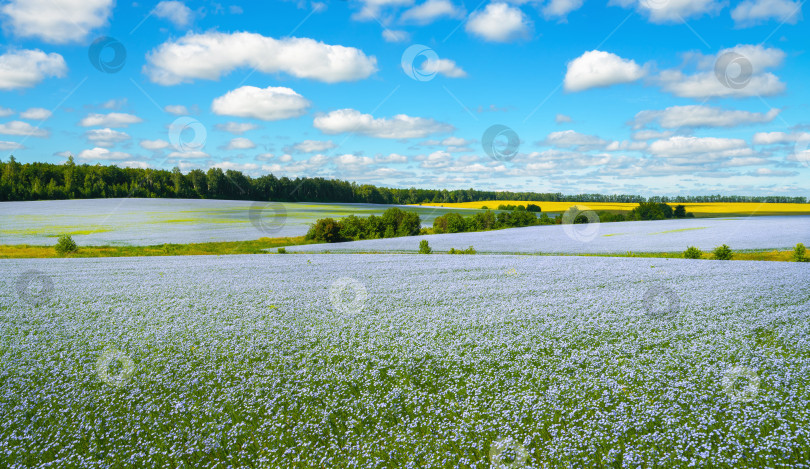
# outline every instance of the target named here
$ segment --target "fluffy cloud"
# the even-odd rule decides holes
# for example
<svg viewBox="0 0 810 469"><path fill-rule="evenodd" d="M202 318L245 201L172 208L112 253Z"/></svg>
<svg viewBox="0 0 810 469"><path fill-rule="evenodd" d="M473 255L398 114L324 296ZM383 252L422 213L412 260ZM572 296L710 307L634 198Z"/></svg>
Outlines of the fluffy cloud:
<svg viewBox="0 0 810 469"><path fill-rule="evenodd" d="M227 150L243 150L256 148L256 144L248 138L239 137L231 139L225 148Z"/></svg>
<svg viewBox="0 0 810 469"><path fill-rule="evenodd" d="M33 87L48 77L64 77L68 71L64 58L55 52L47 54L39 50L17 50L0 55L0 90L10 90Z"/></svg>
<svg viewBox="0 0 810 469"><path fill-rule="evenodd" d="M47 119L51 117L52 113L51 111L43 108L31 108L27 110L20 113L20 117L26 119L39 120L43 120Z"/></svg>
<svg viewBox="0 0 810 469"><path fill-rule="evenodd" d="M634 7L636 10L648 16L650 21L654 23L682 23L686 18L703 16L705 14L713 14L719 12L723 7L725 2L718 0L611 0L608 5L616 5L628 8Z"/></svg>
<svg viewBox="0 0 810 469"><path fill-rule="evenodd" d="M540 142L541 145L546 145L561 148L576 148L581 150L598 149L604 148L608 142L596 136L584 134L571 130L551 132L542 143Z"/></svg>
<svg viewBox="0 0 810 469"><path fill-rule="evenodd" d="M26 122L18 121L14 121L0 125L0 134L22 136L38 137L43 138L48 137L49 133L46 130L35 127Z"/></svg>
<svg viewBox="0 0 810 469"><path fill-rule="evenodd" d="M95 113L87 116L80 121L78 125L85 127L97 126L102 127L108 127L121 128L126 127L132 124L141 123L142 119L132 114L120 113L101 114Z"/></svg>
<svg viewBox="0 0 810 469"><path fill-rule="evenodd" d="M467 76L467 74L464 70L457 66L453 60L447 59L440 59L442 58L434 59L428 58L422 62L421 67L422 72L426 74L439 74L451 78L462 78Z"/></svg>
<svg viewBox="0 0 810 469"><path fill-rule="evenodd" d="M0 150L6 151L11 150L17 150L25 148L22 144L14 142L6 141L0 141Z"/></svg>
<svg viewBox="0 0 810 469"><path fill-rule="evenodd" d="M162 150L169 147L170 143L164 140L158 139L156 140L140 140L139 145L143 148L152 151Z"/></svg>
<svg viewBox="0 0 810 469"><path fill-rule="evenodd" d="M555 117L555 122L558 124L564 123L568 123L572 122L572 118L570 116L562 114L557 114Z"/></svg>
<svg viewBox="0 0 810 469"><path fill-rule="evenodd" d="M66 43L83 41L92 30L105 25L114 5L114 0L10 0L0 9L4 17L4 26L14 32L15 35L23 37L35 37L49 43Z"/></svg>
<svg viewBox="0 0 810 469"><path fill-rule="evenodd" d="M154 15L160 18L166 19L179 28L187 26L192 21L193 14L190 8L178 1L160 1L153 11Z"/></svg>
<svg viewBox="0 0 810 469"><path fill-rule="evenodd" d="M178 40L165 42L147 54L144 71L153 82L165 85L173 85L198 79L215 80L239 67L251 67L265 73L284 73L299 78L313 79L329 83L360 80L368 77L377 70L375 57L368 57L359 49L337 45L330 45L307 38L290 38L276 39L253 33L239 32L230 34L214 32L199 34L190 33Z"/></svg>
<svg viewBox="0 0 810 469"><path fill-rule="evenodd" d="M288 87L268 87L263 89L251 86L243 86L215 99L212 104L212 110L215 114L239 117L255 118L267 121L273 121L292 118L303 115L312 103Z"/></svg>
<svg viewBox="0 0 810 469"><path fill-rule="evenodd" d="M375 20L379 21L378 17L381 16L382 12L385 8L408 6L412 5L414 0L360 0L359 2L362 6L360 11L356 13L352 16L353 19L363 21Z"/></svg>
<svg viewBox="0 0 810 469"><path fill-rule="evenodd" d="M646 75L646 70L632 60L622 58L612 53L595 50L585 53L581 56L569 62L564 82L564 86L567 91L575 92L597 87L605 87L617 84L636 81Z"/></svg>
<svg viewBox="0 0 810 469"><path fill-rule="evenodd" d="M796 24L798 20L802 18L801 9L802 3L788 0L747 0L738 4L736 8L730 14L738 26L744 27L771 20L792 24Z"/></svg>
<svg viewBox="0 0 810 469"><path fill-rule="evenodd" d="M781 132L758 132L753 136L752 143L760 145L766 145L781 144L801 142L810 142L810 133L804 132L789 133Z"/></svg>
<svg viewBox="0 0 810 469"><path fill-rule="evenodd" d="M778 94L785 90L785 85L773 74L765 70L781 65L785 55L783 51L773 48L766 48L760 45L739 45L732 48L724 49L713 56L706 56L699 54L689 54L686 58L696 64L694 74L686 74L680 69L663 70L657 78L663 89L679 97L696 98L766 96Z"/></svg>
<svg viewBox="0 0 810 469"><path fill-rule="evenodd" d="M557 18L565 20L569 12L579 9L585 0L551 0L543 7L542 12L544 17L548 19Z"/></svg>
<svg viewBox="0 0 810 469"><path fill-rule="evenodd" d="M131 158L130 154L123 152L114 152L104 148L96 147L96 148L84 150L78 154L78 158L82 160L126 160Z"/></svg>
<svg viewBox="0 0 810 469"><path fill-rule="evenodd" d="M464 11L448 0L428 0L423 3L407 10L402 14L401 19L404 22L409 22L424 25L431 23L442 17L453 18L459 18L464 16Z"/></svg>
<svg viewBox="0 0 810 469"><path fill-rule="evenodd" d="M124 132L117 131L109 128L104 128L102 129L93 129L86 132L85 135L86 139L99 147L111 147L119 143L129 140L130 136Z"/></svg>
<svg viewBox="0 0 810 469"><path fill-rule="evenodd" d="M257 129L258 125L251 123L243 123L230 122L223 124L216 124L215 127L216 129L231 133L233 134L240 135L246 132Z"/></svg>
<svg viewBox="0 0 810 469"><path fill-rule="evenodd" d="M634 128L639 129L656 121L663 128L678 128L685 127L689 128L702 127L732 127L741 125L771 122L779 113L780 109L772 109L765 113L760 113L736 110L726 110L714 107L699 105L689 105L685 106L674 106L661 110L647 110L637 113L633 122Z"/></svg>
<svg viewBox="0 0 810 469"><path fill-rule="evenodd" d="M177 116L188 115L189 112L186 106L180 105L168 105L164 107L165 111L169 113Z"/></svg>
<svg viewBox="0 0 810 469"><path fill-rule="evenodd" d="M16 112L11 109L0 106L0 117L5 117L15 114L13 113Z"/></svg>
<svg viewBox="0 0 810 469"><path fill-rule="evenodd" d="M690 155L709 154L720 156L737 156L750 153L747 143L741 139L736 139L709 137L694 137L674 136L664 140L657 140L650 144L649 151L656 156L667 157L681 157Z"/></svg>
<svg viewBox="0 0 810 469"><path fill-rule="evenodd" d="M338 147L330 140L325 141L311 140L305 140L283 149L288 153L313 153L326 151Z"/></svg>
<svg viewBox="0 0 810 469"><path fill-rule="evenodd" d="M466 30L471 33L489 41L498 42L508 42L518 39L530 37L531 24L527 16L518 8L502 2L488 4L483 11L472 13L467 21Z"/></svg>
<svg viewBox="0 0 810 469"><path fill-rule="evenodd" d="M403 114L397 115L390 119L382 118L376 119L369 114L364 114L354 109L342 109L323 115L317 115L312 124L318 129L327 134L335 134L347 132L352 132L372 137L392 139L399 139L422 138L432 134L450 132L455 129L450 125L425 118L408 116Z"/></svg>

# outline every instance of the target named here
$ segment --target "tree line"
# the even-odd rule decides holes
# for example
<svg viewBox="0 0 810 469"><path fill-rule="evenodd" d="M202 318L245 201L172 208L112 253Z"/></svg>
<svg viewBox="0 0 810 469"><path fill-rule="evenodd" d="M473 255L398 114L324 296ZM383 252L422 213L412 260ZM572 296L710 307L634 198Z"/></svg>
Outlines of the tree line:
<svg viewBox="0 0 810 469"><path fill-rule="evenodd" d="M18 163L12 155L7 163L0 160L0 201L15 201L122 197L215 199L238 200L267 200L291 202L330 202L396 204L433 204L467 202L490 200L639 203L644 202L708 202L807 203L807 197L755 196L702 196L652 197L648 199L639 195L574 194L475 190L471 189L448 190L444 189L390 188L333 179L298 177L293 179L269 174L254 178L236 170L212 168L207 171L195 169L183 174L177 166L171 170L144 168L121 168L114 165L100 165L76 164L72 156L63 164L39 163Z"/></svg>

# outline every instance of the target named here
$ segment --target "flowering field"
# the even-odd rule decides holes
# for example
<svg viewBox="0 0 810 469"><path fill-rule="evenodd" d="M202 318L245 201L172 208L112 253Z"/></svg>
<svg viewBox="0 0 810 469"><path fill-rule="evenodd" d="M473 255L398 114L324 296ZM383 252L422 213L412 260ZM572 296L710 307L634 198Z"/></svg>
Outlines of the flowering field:
<svg viewBox="0 0 810 469"><path fill-rule="evenodd" d="M697 216L753 216L794 215L810 215L810 204L786 203L738 203L710 202L708 203L682 203L688 212L693 213ZM531 203L538 205L545 212L564 212L573 206L586 207L598 211L629 211L638 206L637 203L603 202L582 202L516 201L501 200L495 201L485 201L435 204L447 208L480 208L485 206L491 209L495 209L501 204L524 205ZM674 206L679 203L669 203Z"/></svg>
<svg viewBox="0 0 810 469"><path fill-rule="evenodd" d="M262 237L302 236L318 218L334 217L379 215L392 206L378 204L290 203L219 200L126 198L21 202L0 202L0 244L52 245L59 234L70 234L79 245L151 245L169 243L192 243L255 240ZM400 207L418 213L425 225L431 226L435 217L455 210L430 207ZM464 214L472 211L465 208Z"/></svg>
<svg viewBox="0 0 810 469"><path fill-rule="evenodd" d="M810 415L809 269L803 264L566 257L406 255L279 255L259 256L18 260L1 261L0 296L0 459L6 467L106 467L440 467L808 467Z"/></svg>
<svg viewBox="0 0 810 469"><path fill-rule="evenodd" d="M791 249L799 242L810 245L810 216L774 216L725 219L674 219L670 220L535 226L494 231L462 233L370 240L342 243L296 246L287 250L304 252L321 251L359 251L363 252L390 251L417 252L421 239L426 239L435 251L447 251L451 248L465 248L472 245L478 252L513 253L597 253L652 252L683 251L689 246L696 246L707 252L723 243L735 249Z"/></svg>

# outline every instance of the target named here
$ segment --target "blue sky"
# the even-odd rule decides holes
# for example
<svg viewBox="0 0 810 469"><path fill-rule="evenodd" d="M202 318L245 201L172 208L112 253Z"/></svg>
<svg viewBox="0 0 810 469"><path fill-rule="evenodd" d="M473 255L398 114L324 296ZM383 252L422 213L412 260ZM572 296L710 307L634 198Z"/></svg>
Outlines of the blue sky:
<svg viewBox="0 0 810 469"><path fill-rule="evenodd" d="M603 193L807 195L810 158L810 61L804 52L810 42L800 3L789 0L748 0L730 3L713 0L503 1L409 0L289 1L225 3L207 1L115 2L108 0L13 0L0 3L3 43L0 53L0 153L4 160L63 162L70 153L80 163L205 170L213 166L237 169L252 175L321 176L396 187L461 188Z"/></svg>

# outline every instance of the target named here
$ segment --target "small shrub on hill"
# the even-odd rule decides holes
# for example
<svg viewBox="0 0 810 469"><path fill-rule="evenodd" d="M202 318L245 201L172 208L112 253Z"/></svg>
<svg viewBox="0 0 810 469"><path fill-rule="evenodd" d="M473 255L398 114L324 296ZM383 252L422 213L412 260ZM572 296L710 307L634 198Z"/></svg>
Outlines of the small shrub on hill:
<svg viewBox="0 0 810 469"><path fill-rule="evenodd" d="M422 254L430 254L432 251L427 240L421 240L420 242L419 249L419 253Z"/></svg>
<svg viewBox="0 0 810 469"><path fill-rule="evenodd" d="M723 244L713 250L714 259L719 260L731 260L733 256L733 252L728 245Z"/></svg>
<svg viewBox="0 0 810 469"><path fill-rule="evenodd" d="M691 246L683 253L683 257L686 259L699 259L701 258L703 253L699 248L692 246Z"/></svg>
<svg viewBox="0 0 810 469"><path fill-rule="evenodd" d="M806 249L803 243L798 243L794 249L793 256L793 260L797 262L806 262L810 261L806 254Z"/></svg>
<svg viewBox="0 0 810 469"><path fill-rule="evenodd" d="M55 246L55 250L58 255L64 255L74 253L78 251L78 247L72 237L68 235L64 234L59 237L57 243Z"/></svg>

